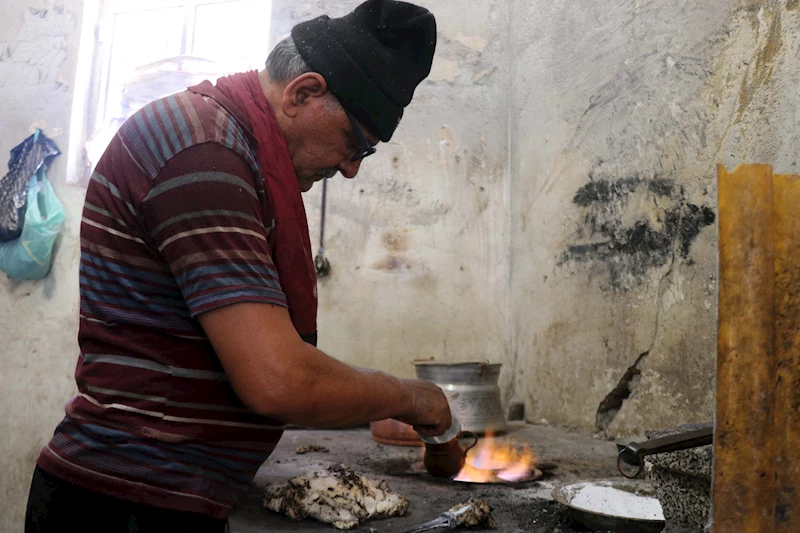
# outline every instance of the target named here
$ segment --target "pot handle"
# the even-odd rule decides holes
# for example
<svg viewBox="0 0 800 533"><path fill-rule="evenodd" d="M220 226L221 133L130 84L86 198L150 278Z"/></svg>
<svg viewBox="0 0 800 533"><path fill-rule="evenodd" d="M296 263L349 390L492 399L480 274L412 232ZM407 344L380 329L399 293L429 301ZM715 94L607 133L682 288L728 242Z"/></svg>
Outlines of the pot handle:
<svg viewBox="0 0 800 533"><path fill-rule="evenodd" d="M696 447L713 444L714 424L707 424L700 429L680 433L639 443L631 443L626 446L618 445L618 454L617 463L619 471L626 477L632 479L638 477L644 469L644 457L649 455L684 450Z"/></svg>
<svg viewBox="0 0 800 533"><path fill-rule="evenodd" d="M470 450L476 446L478 442L478 436L474 433L470 431L463 431L459 433L459 438L473 438L474 442L463 450L465 454Z"/></svg>

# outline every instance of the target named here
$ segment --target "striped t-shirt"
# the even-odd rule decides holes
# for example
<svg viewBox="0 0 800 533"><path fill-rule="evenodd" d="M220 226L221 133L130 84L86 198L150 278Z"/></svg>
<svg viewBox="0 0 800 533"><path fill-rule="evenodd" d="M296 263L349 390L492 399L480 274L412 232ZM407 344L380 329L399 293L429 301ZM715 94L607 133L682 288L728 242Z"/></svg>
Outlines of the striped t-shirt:
<svg viewBox="0 0 800 533"><path fill-rule="evenodd" d="M225 98L214 99L187 91L152 103L134 115L122 126L98 164L86 194L81 230L79 357L76 372L79 394L68 402L64 419L37 461L41 468L76 485L130 501L219 517L225 517L281 437L284 424L249 412L235 394L210 343L196 318L201 313L238 302L257 302L287 306L271 256L272 211L254 152L248 121Z"/></svg>

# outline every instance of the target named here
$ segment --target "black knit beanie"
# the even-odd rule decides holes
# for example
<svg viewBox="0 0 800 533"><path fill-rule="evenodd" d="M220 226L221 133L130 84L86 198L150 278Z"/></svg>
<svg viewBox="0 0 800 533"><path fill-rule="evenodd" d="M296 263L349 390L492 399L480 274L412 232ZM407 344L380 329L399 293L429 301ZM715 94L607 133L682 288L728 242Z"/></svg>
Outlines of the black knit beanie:
<svg viewBox="0 0 800 533"><path fill-rule="evenodd" d="M408 3L392 0L367 0L346 16L332 19L325 15L296 25L291 34L299 53L310 67L325 78L329 88L345 107L372 133L385 142L390 139L403 114L403 108L408 105L418 84L427 77L430 71L436 44L436 25L434 17L427 9Z"/></svg>

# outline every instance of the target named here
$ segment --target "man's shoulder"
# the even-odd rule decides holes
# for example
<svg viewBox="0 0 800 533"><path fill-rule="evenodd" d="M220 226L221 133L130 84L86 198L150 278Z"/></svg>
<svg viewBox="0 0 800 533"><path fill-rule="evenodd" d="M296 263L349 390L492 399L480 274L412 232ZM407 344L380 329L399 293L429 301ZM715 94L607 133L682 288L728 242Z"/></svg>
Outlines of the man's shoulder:
<svg viewBox="0 0 800 533"><path fill-rule="evenodd" d="M248 141L245 130L221 104L212 98L187 90L153 101L135 113L124 123L119 132L120 139L139 167L152 179L156 177L170 159L179 153L189 148L208 143L215 143L234 152L245 159L253 172L259 172L255 155Z"/></svg>

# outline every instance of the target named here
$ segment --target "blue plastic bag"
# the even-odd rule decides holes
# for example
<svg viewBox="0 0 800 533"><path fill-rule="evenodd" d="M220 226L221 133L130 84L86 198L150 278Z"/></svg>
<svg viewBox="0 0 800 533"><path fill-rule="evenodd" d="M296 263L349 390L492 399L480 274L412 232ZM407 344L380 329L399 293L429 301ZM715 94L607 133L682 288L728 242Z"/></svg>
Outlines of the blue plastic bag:
<svg viewBox="0 0 800 533"><path fill-rule="evenodd" d="M40 280L47 276L50 270L53 246L65 218L63 206L56 196L51 184L47 179L42 166L31 180L27 193L27 206L21 235L16 239L0 243L0 268L12 278L23 280Z"/></svg>

